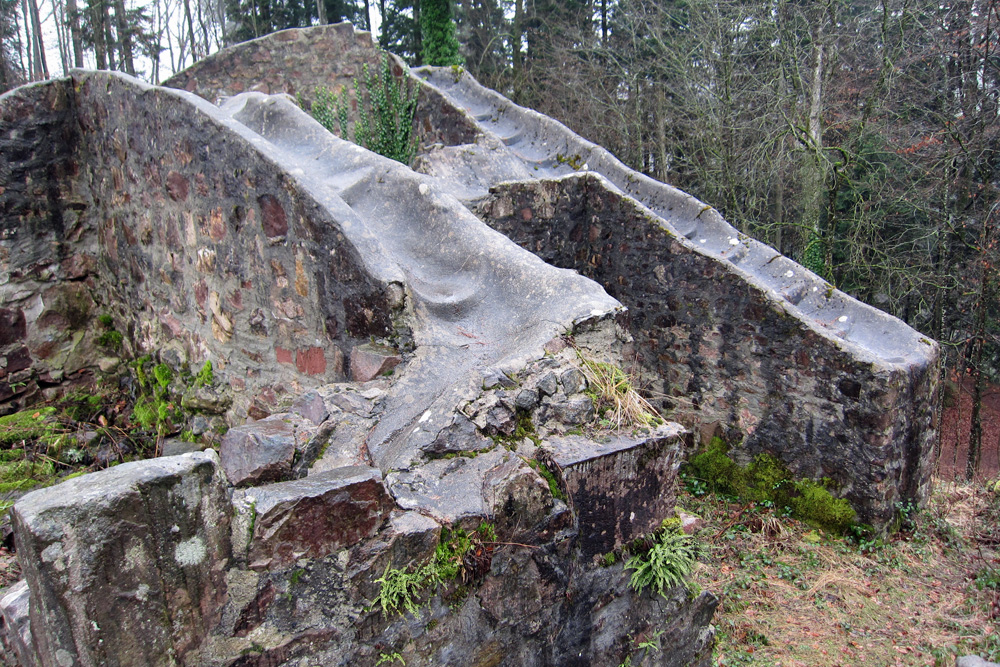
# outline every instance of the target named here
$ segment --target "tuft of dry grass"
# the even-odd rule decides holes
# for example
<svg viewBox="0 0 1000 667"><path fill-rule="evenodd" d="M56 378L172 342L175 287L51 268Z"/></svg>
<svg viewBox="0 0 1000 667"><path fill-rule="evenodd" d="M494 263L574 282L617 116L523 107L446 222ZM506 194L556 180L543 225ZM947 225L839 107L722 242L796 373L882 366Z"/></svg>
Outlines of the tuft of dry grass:
<svg viewBox="0 0 1000 667"><path fill-rule="evenodd" d="M588 381L591 393L595 399L595 411L617 431L624 428L647 427L662 423L663 419L655 408L635 390L632 380L621 368L616 365L587 358L577 348L577 353L582 363L582 369Z"/></svg>
<svg viewBox="0 0 1000 667"><path fill-rule="evenodd" d="M995 628L1000 619L1000 561L991 541L1000 513L1000 496L975 485L937 482L927 508L908 518L906 531L886 541L855 542L825 535L766 506L732 504L723 499L680 494L679 501L686 510L706 518L706 527L699 533L707 554L693 576L699 585L719 595L721 603L715 619L718 636L713 665L847 666L852 665L953 665L955 655L976 654L994 660L1000 658L1000 638Z"/></svg>

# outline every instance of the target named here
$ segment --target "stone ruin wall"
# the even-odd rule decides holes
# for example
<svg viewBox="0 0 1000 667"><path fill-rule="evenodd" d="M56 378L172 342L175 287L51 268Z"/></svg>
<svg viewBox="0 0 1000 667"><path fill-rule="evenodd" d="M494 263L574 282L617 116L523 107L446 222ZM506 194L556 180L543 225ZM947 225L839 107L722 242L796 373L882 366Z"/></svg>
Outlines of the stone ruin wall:
<svg viewBox="0 0 1000 667"><path fill-rule="evenodd" d="M913 369L866 359L812 329L725 263L702 254L659 225L646 209L606 187L599 178L586 176L498 186L476 210L490 225L553 265L574 269L603 285L608 293L629 306L628 327L635 340L626 357L638 364L650 390L660 397L666 415L700 431L703 442L716 434L741 445L744 461L762 451L781 458L800 478L830 478L866 521L880 526L892 520L898 503L924 497L930 481L937 368L934 364Z"/></svg>
<svg viewBox="0 0 1000 667"><path fill-rule="evenodd" d="M317 203L295 189L293 179L232 134L219 135L215 122L189 113L190 102L164 90L151 88L138 95L115 79L88 75L20 89L6 96L1 129L8 181L0 198L4 229L3 329L0 333L6 360L0 398L11 412L41 390L50 394L69 382L89 382L98 366L113 363L114 352L97 345L99 314L110 314L126 342L125 356L167 352L175 368L189 365L193 373L208 359L233 391L232 423L265 416L304 387L346 379L354 346L406 332L394 330L404 302L401 289L379 280L363 267ZM239 345L228 343L236 332Z"/></svg>
<svg viewBox="0 0 1000 667"><path fill-rule="evenodd" d="M587 557L617 546L650 527L670 507L679 454L691 438L676 431L578 458L581 444L553 436L543 448L562 467L561 483L577 492L578 507L568 508L545 494L545 484L519 458L497 450L471 458L431 460L424 469L390 473L360 465L293 480L286 469L276 484L236 490L213 452L128 464L34 495L14 512L27 581L0 601L8 641L20 646L22 661L55 664L67 658L103 664L155 662L152 655L189 664L373 664L382 649L402 647L412 664L575 664L573 656L585 649L591 664L617 664L628 655L627 624L634 637L651 631L654 623L670 628L660 664L703 664L709 659L713 600L709 593L693 599L679 589L665 598L634 594L620 565L596 569ZM101 73L22 88L3 97L0 106L2 244L1 364L7 410L86 381L112 362L96 343L98 313L109 312L136 354L160 349L196 366L210 358L233 392L232 423L276 412L279 403L350 374L345 359L370 338L405 338L402 291L362 264L328 217L329 212L218 115L210 104ZM733 270L660 227L648 211L591 174L498 186L477 208L480 216L549 262L592 276L630 307L630 355L661 385L674 414L704 435L747 436L744 453L775 452L802 475L830 476L841 483L864 517L884 525L896 501L923 494L931 451L934 366L899 369L830 342ZM369 37L343 26L279 33L211 58L172 82L212 99L265 78L268 93L353 77L361 62L372 62ZM482 517L534 547L498 552L475 592L452 610L448 592L429 600L424 625L370 610L379 571L429 559L449 519L471 527ZM329 432L329 415L347 405L363 427L372 414L373 402L343 387L304 395L290 413L233 430L242 437L259 437L267 428L292 441ZM474 120L431 87L422 88L419 124L425 144L465 145L478 134ZM405 489L462 487L486 471L489 505L439 517ZM621 526L620 516L606 510L636 500L613 481L641 473L646 449L665 463L642 485L650 526ZM317 529L316 517L362 514L363 522ZM132 633L99 633L86 619L100 619L99 627L129 624ZM542 366L525 372L530 387L552 369ZM304 43L337 58L301 54ZM501 387L490 406L514 401ZM89 596L79 596L79 581L96 582ZM100 604L108 595L126 602L105 610Z"/></svg>
<svg viewBox="0 0 1000 667"><path fill-rule="evenodd" d="M342 466L300 479L292 469L235 483L226 448L269 444L315 455L323 439L352 420L369 429L382 382L368 392L330 383L344 379L343 356L371 338L397 334L401 302L396 289L367 270L338 235L329 202L320 206L203 101L104 73L76 73L72 78L20 89L2 98L2 141L21 150L6 153L3 210L8 216L6 297L16 345L28 349L23 376L33 389L8 397L8 410L58 390L70 351L79 359L81 382L98 370L97 315L108 312L126 335L130 355L153 351L197 365L209 358L236 396L230 420L265 416L279 400L321 384L327 388L301 397L289 412L232 430L220 456L210 452L125 464L29 494L12 511L15 536L26 579L0 599L3 636L22 664L195 664L199 665L374 664L382 653L402 649L409 664L618 664L634 650L634 640L666 627L658 665L702 665L710 658L715 598L708 592L692 597L682 586L658 597L631 591L622 563L599 568L593 558L652 530L672 511L677 465L688 438L676 424L643 439L595 443L553 438L544 451L575 498L572 508L553 498L546 483L519 457L478 434L471 443L492 449L472 459L434 459L423 469L390 474L364 465ZM492 518L502 539L532 546L493 552L469 596L463 583L429 597L420 623L373 608L379 573L428 561L448 524L472 527ZM518 378L529 386L550 377L560 406L585 404L581 384L565 380L570 350ZM513 395L497 386L475 424L509 413L500 429L512 426ZM423 497L427 486L454 489L455 498ZM46 341L62 356L49 358L35 348ZM625 506L642 516L623 523ZM642 480L635 489L621 486L620 479Z"/></svg>
<svg viewBox="0 0 1000 667"><path fill-rule="evenodd" d="M166 80L162 85L191 92L213 103L245 91L256 91L268 94L286 94L308 105L313 101L317 87L324 87L337 95L346 90L349 102L349 132L352 128L358 108L354 80L362 75L364 64L373 75L379 70L381 54L376 48L368 31L356 31L349 22L303 30L291 28L230 47L210 56ZM425 144L440 142L446 145L464 144L474 140L477 130L465 115L432 90L422 86L419 90L418 112L421 141ZM402 79L405 67L397 57L390 56L393 75ZM419 84L410 79L410 87Z"/></svg>
<svg viewBox="0 0 1000 667"><path fill-rule="evenodd" d="M3 280L0 289L0 406L5 413L15 411L27 401L38 400L60 385L85 385L93 380L98 353L87 330L93 316L97 246L96 234L86 219L87 200L79 191L78 173L82 167L75 152L80 134L74 120L75 105L71 86L65 81L29 86L3 96L0 138L0 270Z"/></svg>
<svg viewBox="0 0 1000 667"><path fill-rule="evenodd" d="M936 344L924 338L914 357L926 356L931 362L917 365L873 355L835 337L836 322L806 324L793 308L725 262L703 253L644 208L621 196L601 177L528 181L494 186L486 200L469 203L480 218L547 262L590 276L629 308L630 331L636 338L634 354L649 390L666 397L660 402L669 416L694 429L700 443L718 434L739 448L735 454L745 462L761 451L780 457L797 476L832 479L866 522L881 526L893 521L897 503L925 498L928 488L936 429L934 422L938 374ZM213 99L237 92L265 79L269 92L303 93L321 85L349 85L350 72L327 58L310 58L318 42L327 40L342 53L366 52L371 43L366 33L352 33L346 25L274 34L222 52L165 83ZM416 123L423 153L437 145L485 150L474 143L484 130L472 116L432 85L422 85ZM526 123L525 134L551 132L552 144L566 143L565 151L591 155L592 168L643 191L645 179L552 120L528 112L505 122Z"/></svg>

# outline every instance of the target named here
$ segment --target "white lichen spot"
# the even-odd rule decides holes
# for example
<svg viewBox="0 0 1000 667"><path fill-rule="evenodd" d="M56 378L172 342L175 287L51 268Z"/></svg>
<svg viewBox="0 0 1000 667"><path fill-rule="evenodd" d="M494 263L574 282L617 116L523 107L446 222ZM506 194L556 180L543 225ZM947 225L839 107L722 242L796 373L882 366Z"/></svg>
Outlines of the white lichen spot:
<svg viewBox="0 0 1000 667"><path fill-rule="evenodd" d="M428 185L425 183L420 183L418 187L418 190L421 195L427 195L430 189Z"/></svg>
<svg viewBox="0 0 1000 667"><path fill-rule="evenodd" d="M141 545L136 544L132 546L126 551L125 558L125 568L129 570L141 565L146 561L146 555Z"/></svg>
<svg viewBox="0 0 1000 667"><path fill-rule="evenodd" d="M813 292L817 292L818 290L818 286L814 286L812 289Z"/></svg>
<svg viewBox="0 0 1000 667"><path fill-rule="evenodd" d="M787 270L784 275L786 278L790 278L794 277L794 271L792 270Z"/></svg>
<svg viewBox="0 0 1000 667"><path fill-rule="evenodd" d="M150 590L149 586L145 584L138 585L138 587L135 594L137 599L141 601L146 601Z"/></svg>
<svg viewBox="0 0 1000 667"><path fill-rule="evenodd" d="M63 555L63 551L61 542L54 542L44 549L41 553L42 562L52 562L60 559Z"/></svg>
<svg viewBox="0 0 1000 667"><path fill-rule="evenodd" d="M740 241L736 238L730 238L729 240L729 244L733 246L739 245Z"/></svg>
<svg viewBox="0 0 1000 667"><path fill-rule="evenodd" d="M60 667L72 667L74 664L74 660L72 656L69 652L64 649L58 649L55 654L56 660Z"/></svg>
<svg viewBox="0 0 1000 667"><path fill-rule="evenodd" d="M191 566L200 564L205 558L207 554L206 548L203 541L200 537L196 536L178 544L175 551L175 560L182 566Z"/></svg>
<svg viewBox="0 0 1000 667"><path fill-rule="evenodd" d="M418 423L422 423L425 422L430 419L432 413L428 410L421 416Z"/></svg>
<svg viewBox="0 0 1000 667"><path fill-rule="evenodd" d="M838 318L838 321L844 323L842 322L846 322L848 319L849 318L845 315Z"/></svg>
<svg viewBox="0 0 1000 667"><path fill-rule="evenodd" d="M700 239L700 241L698 241L702 244L706 244L707 243L707 239Z"/></svg>

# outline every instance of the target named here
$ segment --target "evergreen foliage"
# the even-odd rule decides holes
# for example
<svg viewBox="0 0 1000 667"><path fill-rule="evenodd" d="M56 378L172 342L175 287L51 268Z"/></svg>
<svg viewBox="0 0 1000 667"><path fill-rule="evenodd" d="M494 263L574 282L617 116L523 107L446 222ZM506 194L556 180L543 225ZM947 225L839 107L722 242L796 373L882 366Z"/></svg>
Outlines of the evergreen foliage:
<svg viewBox="0 0 1000 667"><path fill-rule="evenodd" d="M362 76L353 80L358 102L358 115L354 127L354 142L374 152L407 165L411 163L416 153L417 138L413 130L413 121L417 103L417 94L409 85L392 74L390 57L384 53L378 73L372 74L367 64L363 65ZM316 90L315 99L310 108L311 115L330 132L339 131L340 136L347 138L348 128L347 93L346 87L338 96L325 88L321 87Z"/></svg>
<svg viewBox="0 0 1000 667"><path fill-rule="evenodd" d="M456 38L456 28L452 11L451 0L422 0L421 7L420 21L422 44L421 59L424 65L443 66L462 65L463 61L459 53L459 44Z"/></svg>

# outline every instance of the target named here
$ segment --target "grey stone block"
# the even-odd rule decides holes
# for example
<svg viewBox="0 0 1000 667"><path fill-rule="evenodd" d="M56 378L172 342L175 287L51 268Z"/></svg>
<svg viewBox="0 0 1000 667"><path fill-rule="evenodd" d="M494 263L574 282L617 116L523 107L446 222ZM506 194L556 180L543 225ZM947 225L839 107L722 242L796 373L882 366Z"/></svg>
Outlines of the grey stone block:
<svg viewBox="0 0 1000 667"><path fill-rule="evenodd" d="M214 624L225 596L224 568L230 556L229 527L230 515L226 481L214 452L207 451L120 465L24 495L12 510L18 554L31 596L31 633L43 664L158 665L174 664L199 645Z"/></svg>
<svg viewBox="0 0 1000 667"><path fill-rule="evenodd" d="M673 514L674 508L676 478L684 438L688 433L680 424L668 423L645 435L610 434L600 440L574 435L550 437L541 444L541 457L559 477L578 520L578 546L586 557L604 554L638 537L658 529L663 519Z"/></svg>

